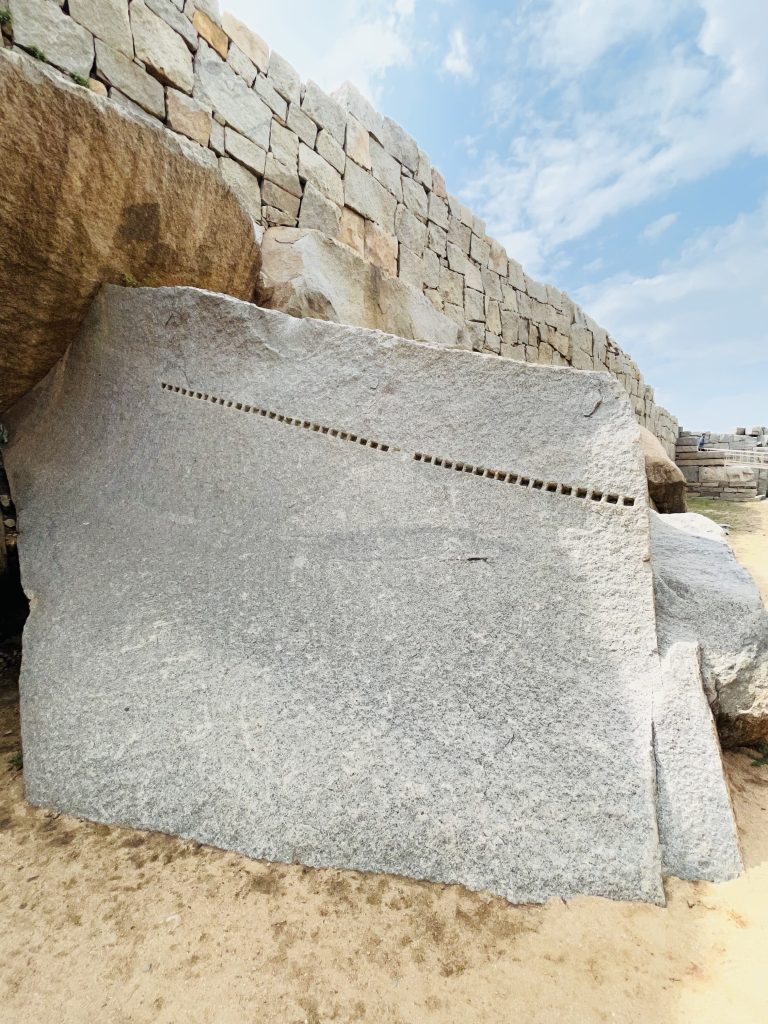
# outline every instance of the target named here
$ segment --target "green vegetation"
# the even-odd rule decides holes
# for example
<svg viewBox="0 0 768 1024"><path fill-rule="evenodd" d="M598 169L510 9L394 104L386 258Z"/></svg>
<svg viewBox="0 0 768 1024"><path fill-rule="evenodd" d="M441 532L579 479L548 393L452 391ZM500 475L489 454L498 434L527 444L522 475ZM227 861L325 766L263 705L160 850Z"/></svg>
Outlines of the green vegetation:
<svg viewBox="0 0 768 1024"><path fill-rule="evenodd" d="M764 741L755 744L754 748L759 755L760 756L752 760L752 764L755 766L764 766L768 765L768 742Z"/></svg>
<svg viewBox="0 0 768 1024"><path fill-rule="evenodd" d="M18 750L9 757L8 764L11 769L17 771L21 771L23 766L23 755L21 750Z"/></svg>
<svg viewBox="0 0 768 1024"><path fill-rule="evenodd" d="M11 14L9 10L5 9L0 9L0 27L10 25L11 23Z"/></svg>
<svg viewBox="0 0 768 1024"><path fill-rule="evenodd" d="M730 502L688 495L687 500L688 511L698 513L708 517L720 525L727 525L740 532L751 532L760 528L760 516L752 503Z"/></svg>
<svg viewBox="0 0 768 1024"><path fill-rule="evenodd" d="M125 287L135 288L150 287L156 287L158 286L156 278L148 278L142 281L138 280L129 272L121 272L122 285Z"/></svg>
<svg viewBox="0 0 768 1024"><path fill-rule="evenodd" d="M47 59L43 51L35 46L26 48L29 55L38 60L42 62L47 63Z"/></svg>
<svg viewBox="0 0 768 1024"><path fill-rule="evenodd" d="M81 75L73 71L70 75L71 80L76 84L83 87L88 87L88 79Z"/></svg>

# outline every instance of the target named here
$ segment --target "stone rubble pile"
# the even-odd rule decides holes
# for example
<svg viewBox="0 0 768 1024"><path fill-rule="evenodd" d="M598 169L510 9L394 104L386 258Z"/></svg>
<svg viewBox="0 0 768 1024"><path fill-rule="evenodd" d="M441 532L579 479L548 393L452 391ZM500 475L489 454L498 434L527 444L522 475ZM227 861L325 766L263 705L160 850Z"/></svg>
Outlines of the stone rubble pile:
<svg viewBox="0 0 768 1024"><path fill-rule="evenodd" d="M606 331L559 289L532 279L486 231L485 223L447 190L443 178L414 140L390 118L381 115L349 84L330 97L313 82L302 83L298 73L253 32L229 14L220 17L216 0L70 0L66 11L54 0L0 0L10 10L11 22L4 30L4 44L22 52L42 53L48 62L138 115L188 139L199 149L199 157L218 170L257 224L315 229L345 244L370 263L422 293L435 309L467 333L473 349L523 361L609 372L619 380L629 396L635 416L673 456L678 422L655 401L637 366Z"/></svg>

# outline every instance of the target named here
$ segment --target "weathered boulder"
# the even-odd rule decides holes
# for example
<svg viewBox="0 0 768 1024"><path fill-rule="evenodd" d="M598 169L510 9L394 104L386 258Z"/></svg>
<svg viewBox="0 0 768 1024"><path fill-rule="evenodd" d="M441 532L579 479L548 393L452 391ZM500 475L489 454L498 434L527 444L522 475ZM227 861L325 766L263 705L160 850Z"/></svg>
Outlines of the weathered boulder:
<svg viewBox="0 0 768 1024"><path fill-rule="evenodd" d="M257 271L258 251L251 221L213 168L196 158L200 148L138 118L26 57L7 51L0 53L0 106L3 122L0 134L0 164L3 186L0 194L0 411L8 406L46 374L71 342L100 284L106 281L194 285L251 299Z"/></svg>
<svg viewBox="0 0 768 1024"><path fill-rule="evenodd" d="M641 426L640 433L650 497L659 513L686 513L686 482L683 473L665 451L660 441L646 428Z"/></svg>
<svg viewBox="0 0 768 1024"><path fill-rule="evenodd" d="M264 234L257 300L260 305L285 312L296 317L311 317L349 325L381 330L408 339L424 341L440 345L465 347L463 329L435 308L422 293L357 256L351 249L315 230L277 227L269 229Z"/></svg>
<svg viewBox="0 0 768 1024"><path fill-rule="evenodd" d="M702 679L715 715L723 745L733 746L768 739L768 615L755 585L748 572L739 564L723 536L713 535L710 522L704 518L700 535L691 531L695 528L694 515L689 513L679 528L675 517L651 513L652 562L656 600L657 624L660 649L664 654L677 642L697 643L700 647Z"/></svg>

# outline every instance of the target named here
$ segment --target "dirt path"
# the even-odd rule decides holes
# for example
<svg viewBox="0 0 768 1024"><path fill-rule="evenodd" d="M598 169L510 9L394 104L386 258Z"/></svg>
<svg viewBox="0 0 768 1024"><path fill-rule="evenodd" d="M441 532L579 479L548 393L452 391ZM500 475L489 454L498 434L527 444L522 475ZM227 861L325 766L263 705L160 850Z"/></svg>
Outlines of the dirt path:
<svg viewBox="0 0 768 1024"><path fill-rule="evenodd" d="M667 909L589 898L525 908L453 887L357 873L265 864L169 837L91 824L29 807L23 802L21 773L10 763L19 746L16 692L0 690L0 1020L5 1024L302 1024L369 1022L376 1024L587 1024L609 1022L663 1024L768 1023L768 767L756 767L745 753L726 757L747 868L742 879L723 885L669 881ZM768 586L768 502L756 510L759 526L734 527L732 541L739 557Z"/></svg>

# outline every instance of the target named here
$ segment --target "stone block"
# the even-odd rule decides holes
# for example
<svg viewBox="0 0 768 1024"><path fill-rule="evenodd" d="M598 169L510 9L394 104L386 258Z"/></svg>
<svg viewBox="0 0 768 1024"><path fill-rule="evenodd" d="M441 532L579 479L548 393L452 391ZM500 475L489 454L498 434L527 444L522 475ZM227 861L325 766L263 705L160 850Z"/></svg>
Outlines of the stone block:
<svg viewBox="0 0 768 1024"><path fill-rule="evenodd" d="M225 31L207 13L199 9L194 11L192 18L192 26L196 31L222 58L226 59L229 46L229 38Z"/></svg>
<svg viewBox="0 0 768 1024"><path fill-rule="evenodd" d="M258 95L263 99L270 109L281 121L286 122L288 111L288 104L273 86L271 82L262 74L258 74L254 82L254 88Z"/></svg>
<svg viewBox="0 0 768 1024"><path fill-rule="evenodd" d="M318 134L316 142L316 150L320 156L324 158L333 168L343 175L345 167L346 155L344 149L336 140L327 129L321 129Z"/></svg>
<svg viewBox="0 0 768 1024"><path fill-rule="evenodd" d="M207 146L210 140L212 119L210 113L196 101L185 94L169 87L166 91L166 106L168 126L174 131L182 134L203 146Z"/></svg>
<svg viewBox="0 0 768 1024"><path fill-rule="evenodd" d="M427 228L425 224L403 205L399 204L395 216L395 234L400 242L421 258L427 239Z"/></svg>
<svg viewBox="0 0 768 1024"><path fill-rule="evenodd" d="M128 11L128 0L69 0L69 15L76 22L113 49L133 58L134 50Z"/></svg>
<svg viewBox="0 0 768 1024"><path fill-rule="evenodd" d="M262 203L278 210L295 220L298 216L300 207L300 198L265 177L261 189Z"/></svg>
<svg viewBox="0 0 768 1024"><path fill-rule="evenodd" d="M516 260L508 259L508 279L513 288L520 292L525 292L525 276L521 266Z"/></svg>
<svg viewBox="0 0 768 1024"><path fill-rule="evenodd" d="M508 261L506 252L501 244L493 239L489 239L489 252L488 265L490 269L501 277L506 277L508 270Z"/></svg>
<svg viewBox="0 0 768 1024"><path fill-rule="evenodd" d="M484 349L498 355L501 351L501 340L500 336L491 331L485 331L485 340Z"/></svg>
<svg viewBox="0 0 768 1024"><path fill-rule="evenodd" d="M311 182L324 195L336 205L340 207L344 206L344 185L342 177L329 163L302 142L299 146L299 175L302 180Z"/></svg>
<svg viewBox="0 0 768 1024"><path fill-rule="evenodd" d="M357 252L360 256L364 256L365 246L365 219L349 207L344 207L342 211L339 232L339 240Z"/></svg>
<svg viewBox="0 0 768 1024"><path fill-rule="evenodd" d="M192 92L194 82L192 57L187 46L179 35L161 18L151 11L142 0L134 0L130 8L130 18L136 56L164 82L186 93Z"/></svg>
<svg viewBox="0 0 768 1024"><path fill-rule="evenodd" d="M297 135L274 119L271 126L270 141L270 149L281 162L292 167L298 167L299 140Z"/></svg>
<svg viewBox="0 0 768 1024"><path fill-rule="evenodd" d="M388 232L378 224L367 220L365 226L365 258L371 263L379 267L391 276L396 277L398 272L398 241L396 237Z"/></svg>
<svg viewBox="0 0 768 1024"><path fill-rule="evenodd" d="M471 236L471 229L465 225L453 215L449 219L447 231L447 240L456 246L464 253L469 254L470 250Z"/></svg>
<svg viewBox="0 0 768 1024"><path fill-rule="evenodd" d="M94 60L94 43L91 33L60 10L59 6L49 0L6 0L5 6L11 15L15 45L25 49L36 48L44 53L47 61L65 71L88 77Z"/></svg>
<svg viewBox="0 0 768 1024"><path fill-rule="evenodd" d="M279 54L273 50L269 59L268 78L275 89L288 103L300 106L301 81L298 72Z"/></svg>
<svg viewBox="0 0 768 1024"><path fill-rule="evenodd" d="M447 202L439 197L436 193L432 192L429 196L428 211L429 220L446 230L449 228L449 215Z"/></svg>
<svg viewBox="0 0 768 1024"><path fill-rule="evenodd" d="M467 319L479 322L485 322L485 314L484 297L481 293L469 288L465 288L464 302Z"/></svg>
<svg viewBox="0 0 768 1024"><path fill-rule="evenodd" d="M215 120L211 121L211 133L209 143L210 147L217 155L221 156L225 155L225 128Z"/></svg>
<svg viewBox="0 0 768 1024"><path fill-rule="evenodd" d="M229 47L227 62L232 68L244 81L249 88L253 87L257 77L258 72L256 67L241 49L236 44L232 43Z"/></svg>
<svg viewBox="0 0 768 1024"><path fill-rule="evenodd" d="M402 201L403 193L401 182L401 165L375 140L371 140L369 146L371 165L371 174L397 199Z"/></svg>
<svg viewBox="0 0 768 1024"><path fill-rule="evenodd" d="M425 282L425 268L422 258L402 245L399 252L398 277L406 284L412 288L420 292L423 290Z"/></svg>
<svg viewBox="0 0 768 1024"><path fill-rule="evenodd" d="M447 199L447 191L445 181L443 176L434 166L432 169L432 191L440 198Z"/></svg>
<svg viewBox="0 0 768 1024"><path fill-rule="evenodd" d="M345 149L348 157L353 160L361 167L367 170L371 170L370 137L368 131L352 114L348 115L345 140Z"/></svg>
<svg viewBox="0 0 768 1024"><path fill-rule="evenodd" d="M293 216L285 211L281 209L268 205L263 207L263 219L265 224L269 227L280 227L295 228L297 225L297 217Z"/></svg>
<svg viewBox="0 0 768 1024"><path fill-rule="evenodd" d="M418 152L418 166L415 175L416 181L426 187L431 189L432 179L432 168L428 157L426 153L419 149Z"/></svg>
<svg viewBox="0 0 768 1024"><path fill-rule="evenodd" d="M257 178L239 163L227 157L220 157L219 162L219 168L222 178L229 187L248 214L259 224L262 219L261 192Z"/></svg>
<svg viewBox="0 0 768 1024"><path fill-rule="evenodd" d="M327 129L340 145L344 146L346 126L346 112L339 104L322 90L314 82L310 81L306 85L301 104L302 111L316 123L318 127Z"/></svg>
<svg viewBox="0 0 768 1024"><path fill-rule="evenodd" d="M473 233L471 236L470 255L473 260L482 268L487 267L490 254L490 246L488 240Z"/></svg>
<svg viewBox="0 0 768 1024"><path fill-rule="evenodd" d="M487 296L500 304L503 300L503 293L501 285L501 280L497 274L486 266L480 269L480 274L483 285L483 289Z"/></svg>
<svg viewBox="0 0 768 1024"><path fill-rule="evenodd" d="M228 125L263 149L268 150L272 117L270 110L263 100L250 89L228 64L224 63L201 47L195 60L195 74L194 97L217 112Z"/></svg>
<svg viewBox="0 0 768 1024"><path fill-rule="evenodd" d="M423 186L416 181L407 177L403 177L402 180L403 201L406 206L421 219L426 222L428 218L429 202L427 193Z"/></svg>
<svg viewBox="0 0 768 1024"><path fill-rule="evenodd" d="M189 49L193 52L198 49L198 35L190 21L175 4L172 0L145 0L146 6L154 13L161 18L177 33L183 38ZM133 44L131 43L130 55L133 55ZM70 2L70 11L72 4Z"/></svg>
<svg viewBox="0 0 768 1024"><path fill-rule="evenodd" d="M384 137L383 118L351 82L346 82L338 89L333 92L332 97L345 111L354 116L359 123L375 138L381 143Z"/></svg>
<svg viewBox="0 0 768 1024"><path fill-rule="evenodd" d="M308 181L305 187L298 219L299 228L317 230L333 238L339 234L341 215L341 208L332 202Z"/></svg>
<svg viewBox="0 0 768 1024"><path fill-rule="evenodd" d="M486 295L486 309L485 313L487 330L500 337L502 333L502 324L499 304L497 301L490 299Z"/></svg>
<svg viewBox="0 0 768 1024"><path fill-rule="evenodd" d="M429 221L427 226L428 228L428 239L427 243L430 249L435 252L438 257L445 259L447 258L447 232L433 222Z"/></svg>
<svg viewBox="0 0 768 1024"><path fill-rule="evenodd" d="M123 93L149 113L161 118L165 116L165 97L162 85L155 79L123 54L112 49L97 39L95 44L97 73L103 80Z"/></svg>
<svg viewBox="0 0 768 1024"><path fill-rule="evenodd" d="M414 139L398 124L389 117L383 117L382 122L382 130L383 136L380 140L386 150L395 160L415 173L418 169L419 155L418 147Z"/></svg>
<svg viewBox="0 0 768 1024"><path fill-rule="evenodd" d="M344 204L351 207L367 219L375 222L391 233L394 233L394 218L398 200L369 174L352 162L347 165L344 180Z"/></svg>
<svg viewBox="0 0 768 1024"><path fill-rule="evenodd" d="M289 107L286 123L288 128L297 135L297 137L311 149L315 148L314 147L318 131L317 126L314 121L301 111L300 107L295 103L292 102Z"/></svg>
<svg viewBox="0 0 768 1024"><path fill-rule="evenodd" d="M268 45L255 33L231 14L226 13L222 16L221 24L228 37L238 46L253 64L263 73L267 72L270 57Z"/></svg>
<svg viewBox="0 0 768 1024"><path fill-rule="evenodd" d="M267 162L267 154L265 150L230 128L225 128L225 149L227 154L254 173L260 176L264 175ZM294 180L299 181L293 168ZM286 174L292 174L289 167Z"/></svg>

